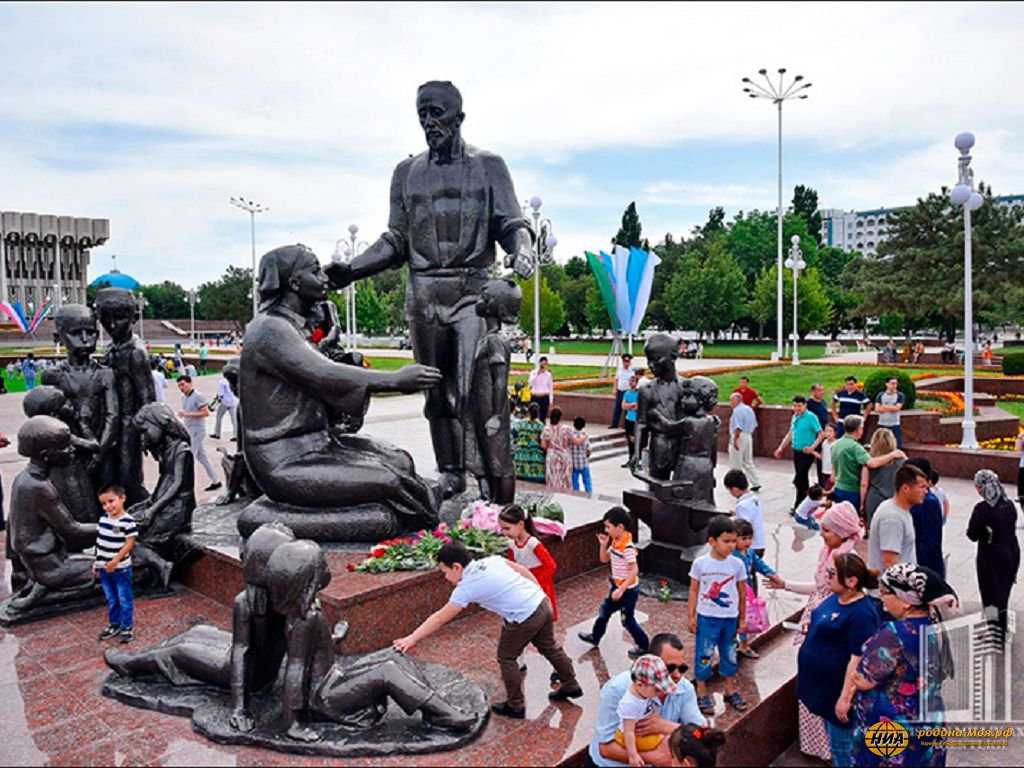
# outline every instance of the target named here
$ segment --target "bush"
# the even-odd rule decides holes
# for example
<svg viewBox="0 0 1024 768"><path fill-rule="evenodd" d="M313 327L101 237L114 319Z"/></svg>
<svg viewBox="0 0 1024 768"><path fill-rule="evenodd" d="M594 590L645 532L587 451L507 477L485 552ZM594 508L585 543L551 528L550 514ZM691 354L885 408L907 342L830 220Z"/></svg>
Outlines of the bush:
<svg viewBox="0 0 1024 768"><path fill-rule="evenodd" d="M904 410L908 410L914 407L916 399L916 386L907 373L899 369L881 368L868 375L864 381L864 391L874 404L876 395L885 390L885 381L892 376L896 376L898 380L898 391L905 396Z"/></svg>
<svg viewBox="0 0 1024 768"><path fill-rule="evenodd" d="M1024 374L1024 352L1004 352L1002 358L1002 369L1004 374L1009 375L1020 375Z"/></svg>

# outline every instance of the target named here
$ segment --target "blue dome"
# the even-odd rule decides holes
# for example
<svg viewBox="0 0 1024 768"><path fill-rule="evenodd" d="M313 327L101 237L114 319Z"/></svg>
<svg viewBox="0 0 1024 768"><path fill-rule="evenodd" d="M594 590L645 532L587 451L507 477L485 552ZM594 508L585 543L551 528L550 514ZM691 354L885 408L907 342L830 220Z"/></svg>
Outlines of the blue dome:
<svg viewBox="0 0 1024 768"><path fill-rule="evenodd" d="M113 270L94 279L89 285L94 287L107 282L112 287L134 290L139 287L140 283L129 275Z"/></svg>

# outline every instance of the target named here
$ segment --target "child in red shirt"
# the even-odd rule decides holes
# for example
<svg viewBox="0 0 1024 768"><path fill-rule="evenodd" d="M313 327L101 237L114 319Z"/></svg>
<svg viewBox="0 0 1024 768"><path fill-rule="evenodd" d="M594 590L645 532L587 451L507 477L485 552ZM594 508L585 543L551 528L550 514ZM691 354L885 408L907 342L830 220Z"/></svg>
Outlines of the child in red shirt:
<svg viewBox="0 0 1024 768"><path fill-rule="evenodd" d="M547 548L539 540L531 518L520 505L510 504L505 507L499 515L498 520L502 533L511 540L507 558L528 569L536 579L550 602L554 618L557 622L558 614L554 586L554 574L557 569L557 565ZM519 659L520 670L525 671L526 666L525 650ZM551 672L551 682L554 687L558 682L557 672Z"/></svg>

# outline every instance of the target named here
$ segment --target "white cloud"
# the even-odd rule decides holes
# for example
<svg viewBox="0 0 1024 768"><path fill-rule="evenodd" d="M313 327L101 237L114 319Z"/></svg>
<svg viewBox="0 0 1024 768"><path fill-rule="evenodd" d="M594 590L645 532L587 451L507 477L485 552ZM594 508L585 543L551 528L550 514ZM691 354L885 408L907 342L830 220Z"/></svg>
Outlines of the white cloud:
<svg viewBox="0 0 1024 768"><path fill-rule="evenodd" d="M257 221L258 249L301 239L326 258L351 221L370 239L386 225L388 180L395 162L424 146L413 108L415 86L427 79L452 79L465 95L466 139L507 157L520 195L540 194L552 216L566 212L558 237L575 252L604 242L630 198L652 205L751 208L774 199L772 180L732 171L683 182L660 173L636 178L630 190L608 184L586 164L603 153L650 147L679 155L705 145L767 145L775 141L775 114L770 104L745 99L739 79L763 66L787 66L812 80L811 98L784 107L786 146L811 146L830 159L813 180L823 204L847 208L906 203L956 177L952 135L965 128L976 130L978 176L1004 193L1024 191L1024 106L1006 86L1024 80L1024 59L1018 39L1024 8L1011 4L872 4L450 3L243 4L0 4L0 21L9 48L0 98L0 162L4 208L111 218L112 239L94 259L118 253L121 266L147 282L167 277L189 285L217 277L229 262L249 264L248 220L226 200L241 193L271 207ZM686 230L656 211L644 231ZM120 138L113 147L90 152L105 134L101 124ZM877 153L877 163L853 164L867 150Z"/></svg>

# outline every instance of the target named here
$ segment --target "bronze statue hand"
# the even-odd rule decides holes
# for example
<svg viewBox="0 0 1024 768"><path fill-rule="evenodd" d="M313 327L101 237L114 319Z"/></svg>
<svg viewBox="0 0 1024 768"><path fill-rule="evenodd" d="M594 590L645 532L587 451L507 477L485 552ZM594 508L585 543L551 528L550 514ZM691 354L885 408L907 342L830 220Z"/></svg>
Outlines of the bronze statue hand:
<svg viewBox="0 0 1024 768"><path fill-rule="evenodd" d="M533 265L534 259L534 255L528 251L524 250L520 250L515 254L510 254L506 256L505 263L506 268L512 267L517 276L523 279L529 279L533 274L534 270Z"/></svg>
<svg viewBox="0 0 1024 768"><path fill-rule="evenodd" d="M353 282L351 266L346 263L333 261L323 269L329 279L329 289L334 290L339 290L344 288Z"/></svg>
<svg viewBox="0 0 1024 768"><path fill-rule="evenodd" d="M407 393L412 393L432 387L441 382L442 375L439 369L423 365L414 364L403 367L396 374L395 389L400 392Z"/></svg>

